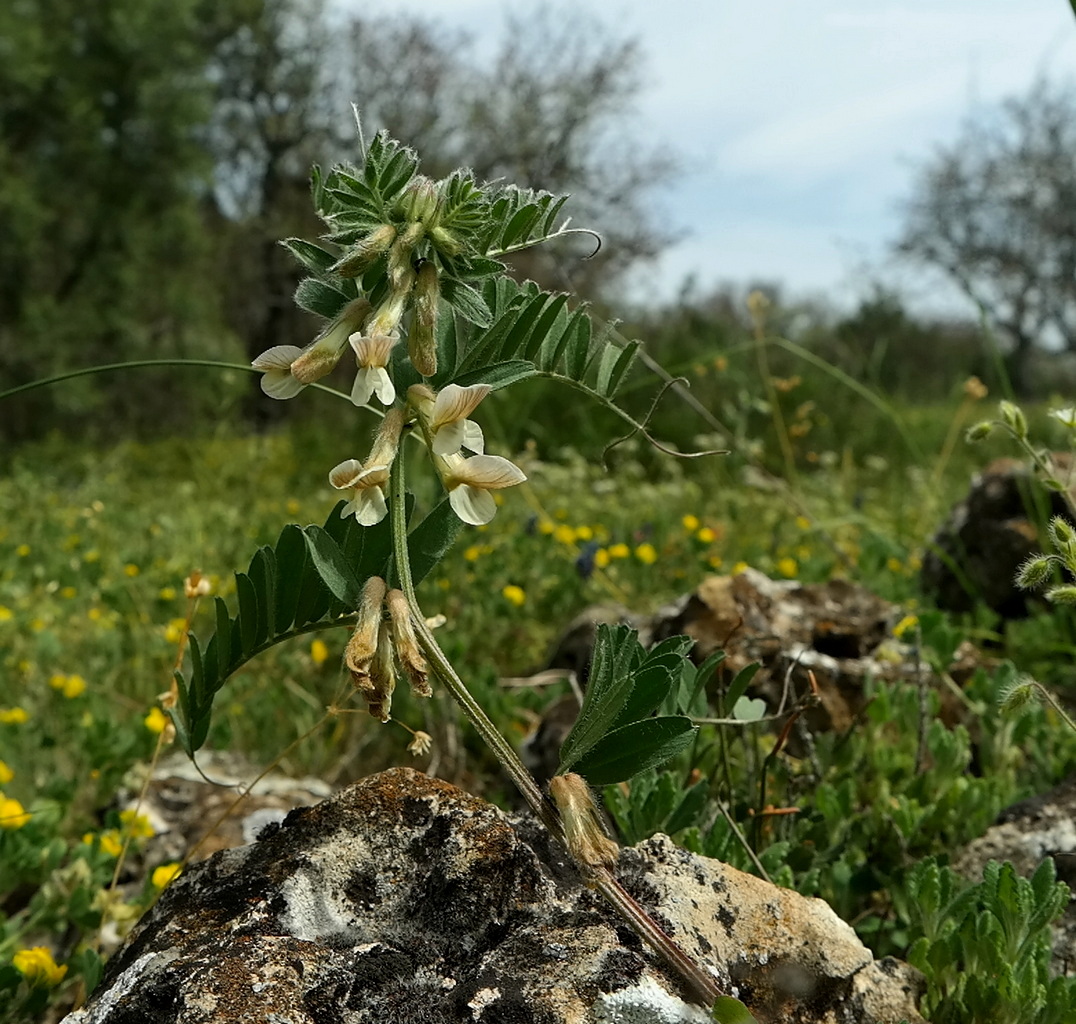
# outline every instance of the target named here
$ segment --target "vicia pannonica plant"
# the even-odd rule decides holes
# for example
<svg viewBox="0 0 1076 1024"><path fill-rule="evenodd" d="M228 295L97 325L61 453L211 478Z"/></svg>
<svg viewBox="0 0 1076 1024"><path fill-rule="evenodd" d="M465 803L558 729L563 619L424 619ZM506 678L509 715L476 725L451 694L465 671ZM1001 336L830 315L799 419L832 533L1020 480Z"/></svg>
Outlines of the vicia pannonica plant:
<svg viewBox="0 0 1076 1024"><path fill-rule="evenodd" d="M372 141L360 166L313 172L313 204L327 227L326 246L292 238L283 243L309 273L296 290L297 304L324 319L324 327L307 347L276 346L253 360L265 394L276 400L294 400L344 361L354 358L355 376L348 398L358 417L377 416L367 448L340 452L341 460L324 471L342 499L322 526L285 525L275 545L257 551L246 573L236 573L237 611L217 597L214 634L204 645L191 635L188 667L176 673L174 691L165 698L181 744L192 757L207 740L214 697L228 677L256 653L299 634L329 628L351 628L344 664L372 716L389 722L396 679L403 677L420 699L441 685L450 692L513 779L535 814L572 855L588 884L602 892L648 942L681 972L696 997L725 1022L752 1020L742 1004L720 993L710 973L689 959L620 886L613 873L618 847L605 835L588 786L612 783L664 762L691 742L697 729L688 714L696 674L687 663L688 640L677 637L646 653L630 629L602 630L579 722L564 745L562 767L547 797L465 687L435 639L414 590L464 528L488 524L498 511L494 493L525 481L524 473L505 457L488 454L479 421L482 404L504 388L536 375L556 379L618 414L634 433L647 431L615 402L638 349L611 331L594 332L586 307L571 308L567 297L510 279L503 260L512 253L570 232L556 221L567 198L497 183L480 185L464 170L435 182L421 175L416 154L381 133ZM419 510L407 486L404 445L420 445L443 496L431 509Z"/></svg>

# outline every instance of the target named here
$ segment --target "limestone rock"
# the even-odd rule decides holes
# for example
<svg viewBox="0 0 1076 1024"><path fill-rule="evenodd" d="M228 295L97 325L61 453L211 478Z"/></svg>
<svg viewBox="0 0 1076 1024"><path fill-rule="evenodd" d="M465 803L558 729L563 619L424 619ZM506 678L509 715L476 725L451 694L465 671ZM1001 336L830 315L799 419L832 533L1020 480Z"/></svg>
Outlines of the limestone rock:
<svg viewBox="0 0 1076 1024"><path fill-rule="evenodd" d="M547 842L545 834L527 818L511 819L491 805L411 769L394 769L361 781L316 806L293 811L281 825L270 825L255 844L216 853L175 882L107 965L104 981L87 1006L66 1018L67 1024L120 1024L136 1020L188 1024L323 1024L434 1024L476 1021L494 1024L613 1024L706 1021L705 1012L685 1001L679 983ZM741 995L763 1023L812 1024L924 1024L915 1010L920 978L911 968L891 960L877 961L828 906L679 849L662 835L621 853L620 881L688 951L700 959L728 992Z"/></svg>
<svg viewBox="0 0 1076 1024"><path fill-rule="evenodd" d="M1076 776L1072 776L1046 793L1015 804L1001 813L993 826L957 854L952 861L953 869L973 881L979 881L988 861L1010 861L1019 874L1029 878L1046 858L1053 858L1059 880L1076 889ZM1057 974L1076 975L1076 900L1072 900L1063 915L1053 926L1053 969Z"/></svg>
<svg viewBox="0 0 1076 1024"><path fill-rule="evenodd" d="M1004 457L993 461L973 478L968 493L953 508L933 538L924 557L920 577L922 588L939 608L954 612L968 612L981 602L1005 618L1019 618L1028 615L1028 594L1014 585L1015 572L1028 557L1042 552L1037 523L1056 515L1068 515L1062 495L1047 489L1037 480L1028 462ZM1057 452L1051 456L1061 479L1072 470L1071 455Z"/></svg>

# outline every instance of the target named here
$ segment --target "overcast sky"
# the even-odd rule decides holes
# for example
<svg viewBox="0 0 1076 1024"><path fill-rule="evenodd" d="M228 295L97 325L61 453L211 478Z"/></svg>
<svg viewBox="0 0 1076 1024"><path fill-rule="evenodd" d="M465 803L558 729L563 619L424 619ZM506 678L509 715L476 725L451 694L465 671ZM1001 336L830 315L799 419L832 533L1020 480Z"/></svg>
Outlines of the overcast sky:
<svg viewBox="0 0 1076 1024"><path fill-rule="evenodd" d="M914 170L936 145L954 140L964 117L1009 95L1026 93L1039 75L1070 82L1076 75L1076 19L1067 0L747 0L575 0L564 9L586 11L623 37L638 37L646 57L636 128L640 138L665 141L680 157L684 171L660 197L667 218L686 233L647 277L669 298L691 272L703 288L717 281L781 280L793 296L820 294L845 305L865 290L864 267L902 285L915 305L949 305L941 291L883 264L887 246L898 230L900 201L909 194ZM514 0L363 0L362 13L418 13L493 42L503 30L505 12L528 9Z"/></svg>

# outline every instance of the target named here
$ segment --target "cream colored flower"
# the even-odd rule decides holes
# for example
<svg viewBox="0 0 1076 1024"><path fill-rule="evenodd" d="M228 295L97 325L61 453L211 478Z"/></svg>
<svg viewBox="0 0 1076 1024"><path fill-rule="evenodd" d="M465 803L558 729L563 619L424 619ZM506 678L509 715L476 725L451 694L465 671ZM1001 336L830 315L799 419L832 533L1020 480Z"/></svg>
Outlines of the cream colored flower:
<svg viewBox="0 0 1076 1024"><path fill-rule="evenodd" d="M283 400L296 396L305 387L291 375L291 364L302 354L302 350L295 346L276 346L262 353L252 361L252 367L263 372L261 387L264 393L270 397Z"/></svg>
<svg viewBox="0 0 1076 1024"><path fill-rule="evenodd" d="M489 491L509 487L525 481L526 477L520 469L508 460L500 456L478 455L468 458L456 454L441 457L442 477L453 509L463 522L473 525L483 525L491 521L496 512L496 503Z"/></svg>
<svg viewBox="0 0 1076 1024"><path fill-rule="evenodd" d="M436 395L430 419L430 429L433 436L433 453L439 455L447 455L458 452L462 447L481 455L484 451L484 438L480 425L467 418L492 389L488 384L480 384L464 387L454 384L450 384Z"/></svg>
<svg viewBox="0 0 1076 1024"><path fill-rule="evenodd" d="M372 334L367 337L355 332L349 339L359 367L351 394L351 401L358 406L366 405L374 393L383 405L390 406L396 398L395 388L386 368L393 348L399 339L399 334Z"/></svg>
<svg viewBox="0 0 1076 1024"><path fill-rule="evenodd" d="M339 464L330 471L329 477L330 485L339 490L349 490L353 492L349 502L342 512L343 516L353 514L362 526L371 526L381 521L388 512L383 487L389 479L389 465L380 464L366 467L357 459L349 459Z"/></svg>

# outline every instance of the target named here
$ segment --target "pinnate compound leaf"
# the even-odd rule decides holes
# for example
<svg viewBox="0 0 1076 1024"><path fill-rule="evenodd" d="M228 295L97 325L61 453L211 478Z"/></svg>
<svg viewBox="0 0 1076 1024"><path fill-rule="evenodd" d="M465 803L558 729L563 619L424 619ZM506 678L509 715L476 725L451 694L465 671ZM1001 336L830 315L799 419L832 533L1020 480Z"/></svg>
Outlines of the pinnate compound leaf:
<svg viewBox="0 0 1076 1024"><path fill-rule="evenodd" d="M712 1019L720 1024L758 1024L756 1019L742 1002L732 997L722 996L716 1000L711 1012Z"/></svg>
<svg viewBox="0 0 1076 1024"><path fill-rule="evenodd" d="M697 728L687 717L670 716L659 718L648 718L613 730L607 733L574 762L572 770L586 779L593 786L604 786L627 780L638 773L661 765L693 743Z"/></svg>

